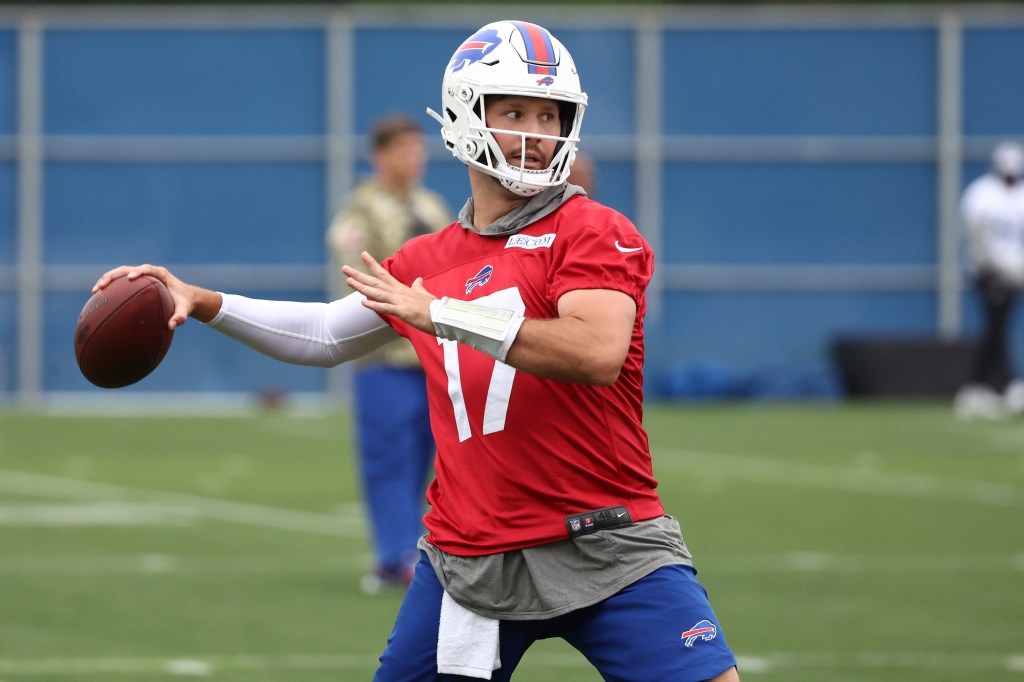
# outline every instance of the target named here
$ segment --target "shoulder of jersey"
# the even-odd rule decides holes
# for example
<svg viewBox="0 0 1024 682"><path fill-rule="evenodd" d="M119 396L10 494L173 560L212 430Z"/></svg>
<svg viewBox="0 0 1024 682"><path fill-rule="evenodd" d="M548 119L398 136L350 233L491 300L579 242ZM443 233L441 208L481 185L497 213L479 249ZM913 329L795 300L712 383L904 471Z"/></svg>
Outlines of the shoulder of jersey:
<svg viewBox="0 0 1024 682"><path fill-rule="evenodd" d="M976 200L982 197L986 197L991 195L999 190L998 180L990 174L986 174L969 183L964 192L964 198L967 200Z"/></svg>
<svg viewBox="0 0 1024 682"><path fill-rule="evenodd" d="M597 224L610 224L614 223L632 225L631 221L625 216L612 208L583 196L577 196L570 200L564 208L570 208L566 212L560 211L554 215L560 217L565 223L582 227Z"/></svg>

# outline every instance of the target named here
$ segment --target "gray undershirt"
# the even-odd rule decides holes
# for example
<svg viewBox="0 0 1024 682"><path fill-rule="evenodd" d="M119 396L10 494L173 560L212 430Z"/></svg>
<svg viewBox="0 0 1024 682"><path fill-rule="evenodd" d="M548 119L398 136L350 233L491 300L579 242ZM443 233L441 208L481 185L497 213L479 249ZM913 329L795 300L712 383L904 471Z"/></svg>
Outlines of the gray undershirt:
<svg viewBox="0 0 1024 682"><path fill-rule="evenodd" d="M480 233L484 235L505 236L514 234L558 209L567 200L578 194L587 195L584 188L568 183L546 189L484 228ZM458 222L465 229L474 231L474 201L471 196L458 214Z"/></svg>
<svg viewBox="0 0 1024 682"><path fill-rule="evenodd" d="M552 618L600 602L661 567L674 564L692 565L692 558L684 543L677 519L666 515L618 528L612 528L556 542L503 553L479 556L457 556L444 552L421 538L418 545L427 555L441 584L457 603L480 615L503 620L531 620Z"/></svg>

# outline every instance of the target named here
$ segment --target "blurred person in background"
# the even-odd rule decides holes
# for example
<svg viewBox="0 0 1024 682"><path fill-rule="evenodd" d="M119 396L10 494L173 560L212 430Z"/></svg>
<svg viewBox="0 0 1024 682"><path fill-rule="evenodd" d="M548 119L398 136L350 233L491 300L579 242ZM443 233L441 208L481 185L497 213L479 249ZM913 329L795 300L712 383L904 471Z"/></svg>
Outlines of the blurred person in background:
<svg viewBox="0 0 1024 682"><path fill-rule="evenodd" d="M597 188L597 172L596 165L589 155L577 151L575 160L570 171L568 182L576 185L582 188L588 196L592 198L595 196Z"/></svg>
<svg viewBox="0 0 1024 682"><path fill-rule="evenodd" d="M655 254L628 218L582 195L580 188L567 182L587 102L571 55L545 28L521 21L499 21L485 26L461 43L444 70L439 121L445 146L468 168L471 195L455 222L440 232L413 238L381 264L366 251L360 255L369 272L342 267L355 294L323 304L256 300L192 286L157 266L121 266L106 273L96 282L96 292L118 277L156 276L167 285L177 304L168 324L173 328L191 316L269 356L298 364L334 366L402 335L412 342L426 371L437 454L420 559L375 674L375 682L423 682L466 679L509 680L531 644L558 636L579 650L604 679L625 682L738 682L736 662L683 540L678 520L666 513L658 493L643 416L644 319Z"/></svg>
<svg viewBox="0 0 1024 682"><path fill-rule="evenodd" d="M984 325L968 383L958 391L954 404L957 414L963 418L995 419L1024 412L1024 383L1016 379L1009 344L1011 314L1019 292L1024 282L1024 147L1013 140L998 144L992 154L992 170L968 184L961 199L961 211L970 253L972 275L984 312Z"/></svg>
<svg viewBox="0 0 1024 682"><path fill-rule="evenodd" d="M372 594L388 587L406 587L420 554L415 545L423 531L424 494L432 469L435 447L430 428L425 375L411 344L405 339L400 339L358 360L352 378L358 464L375 557L374 569L361 580L361 589ZM441 196L421 186L428 158L421 130L410 116L395 113L378 119L371 132L371 160L375 173L356 186L327 230L327 246L336 264L361 263L359 255L363 250L382 257L394 253L410 238L440 230L450 224L450 213Z"/></svg>

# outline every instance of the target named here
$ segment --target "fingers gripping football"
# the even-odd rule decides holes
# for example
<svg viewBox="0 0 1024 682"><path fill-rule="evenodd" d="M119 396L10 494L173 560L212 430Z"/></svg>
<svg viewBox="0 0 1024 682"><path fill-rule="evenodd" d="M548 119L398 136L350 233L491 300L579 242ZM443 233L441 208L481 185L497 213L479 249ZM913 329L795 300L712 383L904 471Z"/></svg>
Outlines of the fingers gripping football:
<svg viewBox="0 0 1024 682"><path fill-rule="evenodd" d="M185 323L194 306L194 294L192 288L177 278L167 268L146 264L134 266L122 265L103 274L93 286L92 291L94 293L106 287L113 281L122 277L127 277L130 281L146 275L153 277L159 280L166 286L172 297L174 304L174 311L168 321L168 328L172 330Z"/></svg>

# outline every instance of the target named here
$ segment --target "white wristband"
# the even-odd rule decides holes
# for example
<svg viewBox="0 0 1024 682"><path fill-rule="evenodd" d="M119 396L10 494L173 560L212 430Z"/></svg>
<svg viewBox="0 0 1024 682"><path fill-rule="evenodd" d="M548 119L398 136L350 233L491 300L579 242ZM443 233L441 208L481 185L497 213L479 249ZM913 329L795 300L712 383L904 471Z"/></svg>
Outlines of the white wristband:
<svg viewBox="0 0 1024 682"><path fill-rule="evenodd" d="M430 302L430 317L438 337L463 343L499 361L503 362L525 318L519 312L482 304L444 297Z"/></svg>

